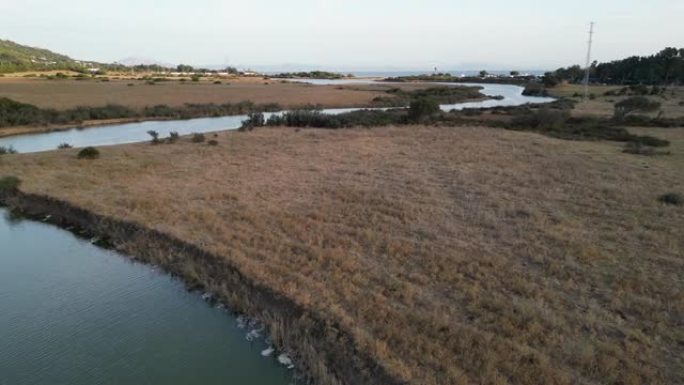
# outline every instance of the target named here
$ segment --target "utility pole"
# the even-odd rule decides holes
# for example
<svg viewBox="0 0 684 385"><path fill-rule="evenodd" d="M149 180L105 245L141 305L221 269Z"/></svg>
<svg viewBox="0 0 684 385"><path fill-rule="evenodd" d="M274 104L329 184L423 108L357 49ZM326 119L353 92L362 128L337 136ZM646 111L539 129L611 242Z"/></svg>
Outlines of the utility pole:
<svg viewBox="0 0 684 385"><path fill-rule="evenodd" d="M590 25L589 35L588 46L586 61L586 67L584 81L584 100L587 101L589 94L589 83L591 60L591 55L593 39L594 29L594 22L591 22Z"/></svg>

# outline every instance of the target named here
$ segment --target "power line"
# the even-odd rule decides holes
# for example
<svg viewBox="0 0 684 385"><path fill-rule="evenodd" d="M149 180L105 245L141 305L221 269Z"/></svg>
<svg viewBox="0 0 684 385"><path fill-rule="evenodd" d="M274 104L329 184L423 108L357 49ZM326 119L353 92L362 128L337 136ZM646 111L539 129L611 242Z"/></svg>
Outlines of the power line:
<svg viewBox="0 0 684 385"><path fill-rule="evenodd" d="M590 75L591 55L593 39L594 29L594 22L591 22L590 25L589 35L588 46L586 61L586 67L584 81L584 100L587 101L589 94L589 79Z"/></svg>

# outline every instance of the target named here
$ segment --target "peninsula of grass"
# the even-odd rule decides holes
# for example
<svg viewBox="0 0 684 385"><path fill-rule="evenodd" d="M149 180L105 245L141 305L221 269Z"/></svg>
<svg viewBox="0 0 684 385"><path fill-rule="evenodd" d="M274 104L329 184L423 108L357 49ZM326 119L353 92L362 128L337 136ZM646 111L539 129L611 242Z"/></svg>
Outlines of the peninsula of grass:
<svg viewBox="0 0 684 385"><path fill-rule="evenodd" d="M389 82L436 82L459 83L482 83L501 84L524 85L536 78L533 76L456 76L449 73L434 73L432 74L413 75L393 77L388 77L382 80Z"/></svg>
<svg viewBox="0 0 684 385"><path fill-rule="evenodd" d="M532 133L477 126L438 127L421 125L386 126L377 128L336 130L259 127L251 131L218 133L219 146L210 146L185 136L173 144L152 146L147 143L109 147L97 161L78 160L75 149L33 154L4 155L0 163L0 175L20 178L20 192L33 197L28 206L48 214L61 202L74 208L71 219L92 218L93 225L114 221L121 224L110 232L117 248L151 256L153 262L214 293L243 312L264 305L270 331L281 348L292 348L302 368L321 384L607 384L671 384L684 382L684 280L684 218L681 206L662 203L664 194L684 192L684 134L680 129L642 128L670 142L673 155L646 159L622 152L619 144L605 141L567 141ZM256 285L262 294L251 297L233 289L236 279ZM159 240L169 238L177 247L169 249Z"/></svg>
<svg viewBox="0 0 684 385"><path fill-rule="evenodd" d="M303 71L301 72L290 72L280 73L272 75L273 78L294 79L292 78L311 79L337 79L354 78L354 75L350 74L343 74L334 72L324 71Z"/></svg>

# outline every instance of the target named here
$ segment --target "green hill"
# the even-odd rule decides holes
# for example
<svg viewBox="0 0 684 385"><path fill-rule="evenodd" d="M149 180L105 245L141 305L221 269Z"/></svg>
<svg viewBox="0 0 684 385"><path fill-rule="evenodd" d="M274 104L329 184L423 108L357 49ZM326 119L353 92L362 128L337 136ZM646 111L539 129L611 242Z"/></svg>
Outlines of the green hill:
<svg viewBox="0 0 684 385"><path fill-rule="evenodd" d="M85 64L62 54L55 53L46 49L36 48L18 44L12 41L0 39L0 73L4 73L34 70L44 70L61 69L65 70L72 69L82 69Z"/></svg>

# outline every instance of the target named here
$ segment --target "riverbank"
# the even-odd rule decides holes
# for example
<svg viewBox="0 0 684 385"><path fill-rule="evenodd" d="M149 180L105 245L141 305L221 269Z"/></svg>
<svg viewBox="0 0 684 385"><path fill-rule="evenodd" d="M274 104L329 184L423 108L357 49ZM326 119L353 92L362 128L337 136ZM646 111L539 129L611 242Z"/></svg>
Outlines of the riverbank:
<svg viewBox="0 0 684 385"><path fill-rule="evenodd" d="M15 90L0 82L0 106L5 112L0 118L0 137L67 130L75 127L82 128L154 120L183 119L237 115L265 111L277 111L281 109L343 108L404 107L416 98L430 97L445 105L469 101L474 102L493 98L480 93L478 87L435 87L429 84L391 85L384 84L314 85L300 83L278 82L268 89L258 88L264 86L250 82L223 92L220 97L230 95L233 99L239 95L245 98L244 87L267 92L264 103L256 103L249 98L234 102L217 99L204 85L170 85L165 81L155 88L156 92L162 89L162 93L145 95L144 104L136 98L141 96L138 91L117 96L114 90L122 85L122 81L99 83L93 80L84 87L82 81L64 80L54 81L30 79L22 82L32 84L30 88ZM51 96L50 101L59 100L61 106L71 106L65 110L46 106L41 98L54 92L72 95L56 99ZM200 95L211 102L199 103L196 94L188 94L187 90L200 91ZM41 85L66 88L60 91L53 89L41 90ZM107 104L94 104L103 96L108 98ZM38 102L36 106L25 101ZM175 100L166 100L171 95Z"/></svg>
<svg viewBox="0 0 684 385"><path fill-rule="evenodd" d="M281 351L287 352L297 362L297 369L320 384L339 384L341 379L350 384L373 384L379 381L383 384L400 384L368 357L354 350L350 337L338 331L331 333L329 328L336 327L323 321L316 315L268 287L245 276L222 257L208 253L195 245L189 244L169 235L143 227L137 223L105 217L51 197L24 193L17 191L0 195L0 204L6 205L18 215L53 224L81 236L96 239L99 246L114 249L124 254L133 256L137 261L160 267L166 272L183 280L189 290L201 290L212 295L215 300L228 304L231 310L261 321L268 328L270 341Z"/></svg>
<svg viewBox="0 0 684 385"><path fill-rule="evenodd" d="M12 174L22 178L21 193L41 198L22 203L45 214L67 201L74 218L97 216L93 223L133 223L140 232L111 231L111 239L132 240L118 246L150 254L171 268L229 296L235 288L222 282L251 282L313 317L290 327L321 342L313 355L325 354L326 371L318 372L305 350L299 353L308 373L332 373L343 383L391 383L395 380L412 384L495 383L503 378L519 384L624 382L681 383L682 334L677 325L682 304L682 208L657 202L660 195L684 190L684 137L679 129L643 129L671 141L672 156L646 157L624 154L616 143L563 141L534 134L479 127L438 127L410 126L340 130L260 128L248 133L221 132L215 147L182 138L177 143L152 146L148 143L100 148L101 156L95 161L77 160L75 150L2 156L0 176ZM154 240L160 233L206 253L206 257L185 256ZM385 370L389 378L374 377L363 370ZM252 302L248 291L231 300ZM271 314L279 314L278 306L264 305Z"/></svg>

